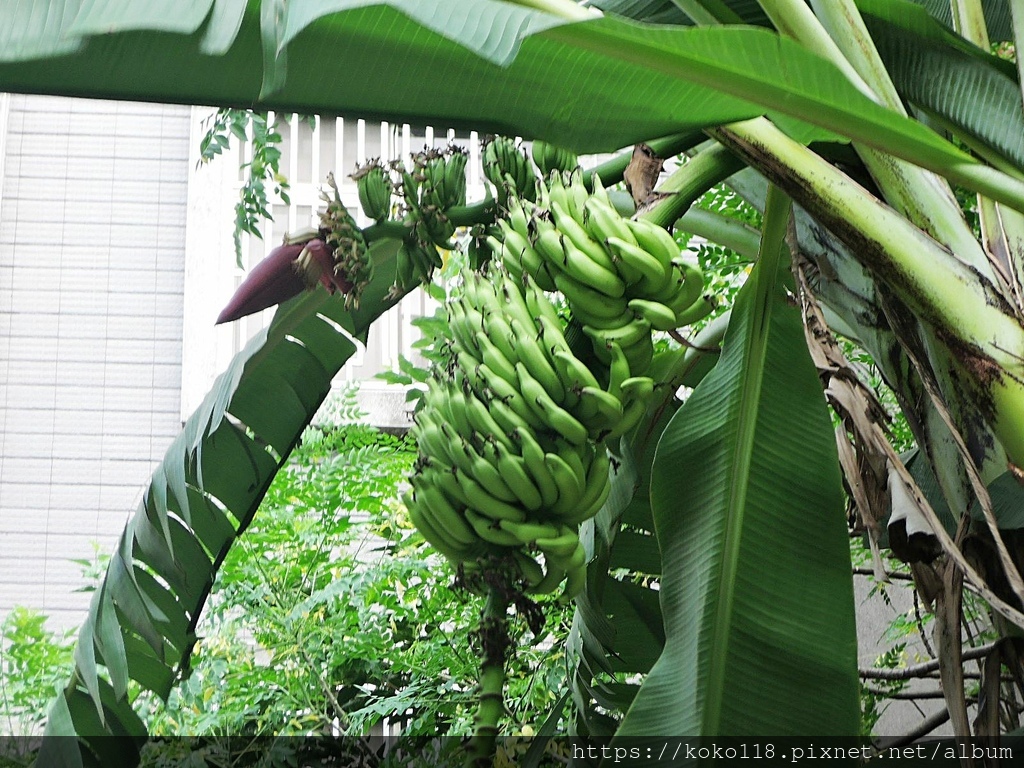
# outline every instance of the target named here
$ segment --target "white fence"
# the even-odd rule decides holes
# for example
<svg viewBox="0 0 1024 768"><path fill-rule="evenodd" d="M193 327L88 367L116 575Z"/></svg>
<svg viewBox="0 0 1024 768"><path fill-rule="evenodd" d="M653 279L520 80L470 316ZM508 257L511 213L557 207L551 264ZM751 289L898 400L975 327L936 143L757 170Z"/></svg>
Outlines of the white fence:
<svg viewBox="0 0 1024 768"><path fill-rule="evenodd" d="M455 142L469 151L468 199L481 199L484 192L479 156L479 139L475 132L460 135L450 130L420 129L339 118L316 119L313 124L295 114L278 120L277 129L283 135L281 169L290 182L290 206L275 200L270 207L274 222L266 222L262 239L246 236L243 240L243 256L249 269L280 243L284 234L317 224L317 211L323 207L319 194L328 173L333 172L343 200L361 225L370 223L359 209L356 186L348 175L369 158L404 159L427 146L440 148ZM195 172L190 187L189 241L186 274L185 348L183 366L182 415L189 415L212 383L214 372L222 370L235 352L272 317L273 309L223 327L213 328L213 319L246 274L233 266L232 247L225 223L233 220L232 210L243 179L242 165L251 158L251 146L247 144ZM360 348L338 377L344 381L363 380L363 388L379 393L386 386L371 379L375 374L396 367L399 354L414 359L412 344L418 337L411 320L434 311L433 302L421 291L416 291L373 325L366 348ZM195 109L193 116L193 166L198 162L198 146L209 110ZM216 243L212 249L202 243Z"/></svg>

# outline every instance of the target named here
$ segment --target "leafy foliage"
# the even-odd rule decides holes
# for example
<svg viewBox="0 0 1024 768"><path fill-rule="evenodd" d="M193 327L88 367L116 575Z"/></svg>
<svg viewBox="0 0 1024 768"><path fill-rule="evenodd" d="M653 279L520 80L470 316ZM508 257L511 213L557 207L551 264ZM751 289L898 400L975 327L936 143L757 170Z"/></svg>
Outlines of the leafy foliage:
<svg viewBox="0 0 1024 768"><path fill-rule="evenodd" d="M289 181L280 168L282 136L277 129L277 120L268 124L268 114L249 110L222 108L207 120L209 127L200 142L200 164L208 163L227 149L232 136L241 143L249 142L252 158L240 164L244 177L235 208L233 236L237 265L243 268L242 235L247 234L263 239L260 224L264 220L273 220L270 210L271 201L268 192L268 184L274 195L285 205L290 204Z"/></svg>
<svg viewBox="0 0 1024 768"><path fill-rule="evenodd" d="M415 461L415 449L409 439L359 424L311 426L267 493L256 521L222 566L200 634L189 677L172 694L166 708L150 697L144 709L153 735L303 735L336 732L360 735L385 721L402 727L404 735L466 734L470 731L477 660L471 650L470 631L477 608L450 588L454 575L446 561L430 551L411 525L397 496ZM513 715L522 728L536 722L564 682L564 666L556 663L565 618L555 615L545 636L521 648L509 681Z"/></svg>
<svg viewBox="0 0 1024 768"><path fill-rule="evenodd" d="M58 634L45 628L46 615L23 607L14 607L0 625L0 720L6 733L13 736L36 735L45 721L46 705L68 677L73 666L73 630Z"/></svg>

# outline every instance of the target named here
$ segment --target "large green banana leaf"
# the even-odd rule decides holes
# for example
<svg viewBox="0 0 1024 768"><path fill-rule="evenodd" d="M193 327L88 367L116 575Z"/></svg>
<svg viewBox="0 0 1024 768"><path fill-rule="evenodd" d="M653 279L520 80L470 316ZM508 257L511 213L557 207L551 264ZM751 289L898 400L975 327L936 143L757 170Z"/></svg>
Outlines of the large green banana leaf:
<svg viewBox="0 0 1024 768"><path fill-rule="evenodd" d="M606 151L641 140L769 113L803 141L838 133L936 171L1001 201L1024 208L1024 184L988 170L919 123L891 113L858 91L835 66L771 31L747 27L692 28L644 26L613 17L571 24L545 13L496 0L401 0L372 4L364 0L273 0L246 4L231 0L192 0L182 12L141 0L66 0L59 4L32 0L0 8L0 90L55 93L276 108L321 113L344 112L408 122L429 122L543 138L582 151Z"/></svg>
<svg viewBox="0 0 1024 768"><path fill-rule="evenodd" d="M197 625L217 571L233 542L248 527L269 485L328 392L333 378L355 350L354 338L365 343L370 324L395 302L386 296L395 274L396 241L385 241L371 250L376 276L364 292L359 310L345 310L344 300L319 289L282 305L270 326L255 337L233 360L169 449L153 476L138 509L126 528L96 594L76 646L74 677L51 708L46 735L80 738L46 738L39 766L136 766L146 731L126 700L129 678L165 698L176 680L187 672ZM109 736L135 736L112 740Z"/></svg>
<svg viewBox="0 0 1024 768"><path fill-rule="evenodd" d="M788 302L777 258L765 258L779 240L766 233L760 262L737 299L720 361L671 419L658 446L651 475L651 504L662 557L661 603L666 639L663 654L645 680L617 735L621 736L856 735L859 719L854 610L847 532L833 432L816 371L807 353L799 311Z"/></svg>

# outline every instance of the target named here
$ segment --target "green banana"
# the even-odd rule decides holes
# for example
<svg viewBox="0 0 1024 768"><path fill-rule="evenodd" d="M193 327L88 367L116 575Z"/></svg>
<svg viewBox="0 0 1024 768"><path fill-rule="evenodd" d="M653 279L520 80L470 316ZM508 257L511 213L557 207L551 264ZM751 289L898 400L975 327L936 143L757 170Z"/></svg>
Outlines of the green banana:
<svg viewBox="0 0 1024 768"><path fill-rule="evenodd" d="M488 335L484 331L479 331L474 335L480 352L480 360L494 372L511 383L515 381L514 362L508 359L504 353L493 343Z"/></svg>
<svg viewBox="0 0 1024 768"><path fill-rule="evenodd" d="M545 453L544 461L559 491L558 499L551 509L551 514L557 517L565 516L575 509L582 494L582 483L573 468L557 453Z"/></svg>
<svg viewBox="0 0 1024 768"><path fill-rule="evenodd" d="M582 412L577 414L580 419L593 432L599 432L611 429L616 426L623 416L623 403L619 398L599 388L598 387L583 387L580 393L580 408L586 407L587 417Z"/></svg>
<svg viewBox="0 0 1024 768"><path fill-rule="evenodd" d="M513 557L528 592L537 587L544 579L544 571L540 564L531 556L520 549L513 551Z"/></svg>
<svg viewBox="0 0 1024 768"><path fill-rule="evenodd" d="M507 448L512 449L513 445L506 433L500 428L488 411L484 403L474 396L466 396L466 416L473 431L485 439L494 439L504 444Z"/></svg>
<svg viewBox="0 0 1024 768"><path fill-rule="evenodd" d="M667 269L673 260L679 256L680 248L670 233L661 227L645 219L631 219L626 221L640 247L659 261Z"/></svg>
<svg viewBox="0 0 1024 768"><path fill-rule="evenodd" d="M565 579L565 583L562 594L558 597L558 602L562 604L567 604L577 597L586 587L587 572L586 563L580 566L567 571Z"/></svg>
<svg viewBox="0 0 1024 768"><path fill-rule="evenodd" d="M561 350L555 350L553 357L556 368L565 385L567 390L580 390L584 387L591 387L600 388L598 381L589 368L572 353Z"/></svg>
<svg viewBox="0 0 1024 768"><path fill-rule="evenodd" d="M576 529L568 526L562 525L555 535L536 539L535 543L547 557L555 558L563 567L567 564L567 560L575 555L576 550L581 543Z"/></svg>
<svg viewBox="0 0 1024 768"><path fill-rule="evenodd" d="M624 348L637 343L645 337L649 337L651 328L650 322L643 318L636 318L625 325L618 328L608 329L597 329L590 326L583 326L584 331L595 343L595 352L598 347L606 347L614 342Z"/></svg>
<svg viewBox="0 0 1024 768"><path fill-rule="evenodd" d="M543 579L528 591L532 594L550 594L558 587L566 576L565 570L555 566L545 558L546 571Z"/></svg>
<svg viewBox="0 0 1024 768"><path fill-rule="evenodd" d="M524 458L511 452L499 443L494 445L495 459L495 466L517 497L520 504L528 511L535 512L543 506L543 498L536 484L530 475Z"/></svg>
<svg viewBox="0 0 1024 768"><path fill-rule="evenodd" d="M623 381L621 385L621 391L624 396L630 399L642 399L646 400L653 392L655 383L653 378L646 376L640 376L638 377L631 377Z"/></svg>
<svg viewBox="0 0 1024 768"><path fill-rule="evenodd" d="M456 478L469 502L468 508L492 520L510 519L516 521L526 520L525 512L517 506L502 501L493 496L470 476L462 472L456 472Z"/></svg>
<svg viewBox="0 0 1024 768"><path fill-rule="evenodd" d="M567 275L560 273L555 275L554 282L556 287L565 297L574 313L578 307L593 316L609 318L619 318L628 311L627 300L619 298L612 298L571 278Z"/></svg>
<svg viewBox="0 0 1024 768"><path fill-rule="evenodd" d="M559 536L559 529L551 523L535 522L516 522L504 520L499 522L499 527L517 538L520 544L529 545L539 539L545 539Z"/></svg>
<svg viewBox="0 0 1024 768"><path fill-rule="evenodd" d="M464 514L478 537L491 544L503 547L517 547L521 544L516 536L500 528L498 521L477 513L472 509L467 509Z"/></svg>
<svg viewBox="0 0 1024 768"><path fill-rule="evenodd" d="M481 364L479 371L486 385L492 392L498 402L491 402L491 408L501 404L510 409L521 423L517 426L526 426L536 429L544 428L544 424L525 400L517 385L513 386L507 380L495 373L485 364Z"/></svg>
<svg viewBox="0 0 1024 768"><path fill-rule="evenodd" d="M544 295L543 290L556 290L554 285L549 289L543 289L529 274L525 279L523 296L532 317L536 322L540 317L546 317L552 323L560 325L560 319L551 301Z"/></svg>
<svg viewBox="0 0 1024 768"><path fill-rule="evenodd" d="M633 311L636 316L647 320L655 330L663 331L674 330L677 326L677 316L675 311L661 302L646 299L634 298L628 302L629 309Z"/></svg>
<svg viewBox="0 0 1024 768"><path fill-rule="evenodd" d="M416 501L426 507L425 512L430 515L438 530L443 531L453 541L464 547L470 547L477 543L477 537L473 529L469 526L461 512L454 507L442 491L437 487L425 482L414 484L416 495Z"/></svg>
<svg viewBox="0 0 1024 768"><path fill-rule="evenodd" d="M621 298L625 292L625 284L615 269L609 269L593 260L589 255L578 248L573 241L567 238L563 238L563 250L565 257L564 262L559 265L565 274L583 284L611 298Z"/></svg>
<svg viewBox="0 0 1024 768"><path fill-rule="evenodd" d="M513 363L518 360L519 354L517 350L518 340L506 317L502 307L497 304L485 315L485 326L488 337L509 362Z"/></svg>
<svg viewBox="0 0 1024 768"><path fill-rule="evenodd" d="M635 427L641 420L646 412L646 402L642 399L635 399L627 405L624 410L623 417L615 428L613 428L609 434L604 437L606 441L617 439Z"/></svg>
<svg viewBox="0 0 1024 768"><path fill-rule="evenodd" d="M528 429L517 429L513 434L520 443L520 454L531 477L541 496L543 509L550 509L556 503L558 496L558 488L551 474L544 461L545 449L539 444L532 431Z"/></svg>
<svg viewBox="0 0 1024 768"><path fill-rule="evenodd" d="M592 237L599 242L604 243L609 237L615 237L634 245L638 244L635 237L625 221L611 205L595 194L588 199L585 205L585 209L587 217L586 225Z"/></svg>
<svg viewBox="0 0 1024 768"><path fill-rule="evenodd" d="M556 432L574 445L584 445L588 436L587 428L576 419L570 413L554 402L542 385L520 363L515 367L519 376L520 388L527 402L545 422L550 430Z"/></svg>
<svg viewBox="0 0 1024 768"><path fill-rule="evenodd" d="M516 341L518 356L518 363L522 364L535 380L541 383L548 395L557 403L561 403L565 397L565 392L563 384L556 371L550 358L535 336L531 336L516 318L512 318L511 323L512 334Z"/></svg>
<svg viewBox="0 0 1024 768"><path fill-rule="evenodd" d="M635 286L638 293L645 295L651 295L665 288L670 277L671 264L663 264L659 260L637 245L633 245L617 237L610 237L607 241L609 247L618 260L641 275Z"/></svg>
<svg viewBox="0 0 1024 768"><path fill-rule="evenodd" d="M713 296L709 295L705 295L687 309L681 312L677 313L677 321L680 326L689 325L703 319L712 313L718 306L717 299Z"/></svg>
<svg viewBox="0 0 1024 768"><path fill-rule="evenodd" d="M611 257L600 242L594 240L583 226L558 203L552 203L552 211L556 225L561 234L594 262L606 270L614 272L615 266Z"/></svg>
<svg viewBox="0 0 1024 768"><path fill-rule="evenodd" d="M471 548L461 546L441 533L425 513L425 509L415 500L414 492L408 491L403 497L411 520L425 540L439 552L451 561L456 564L472 559L480 554L477 547Z"/></svg>
<svg viewBox="0 0 1024 768"><path fill-rule="evenodd" d="M635 374L641 375L647 371L653 359L654 353L653 339L650 334L646 334L637 341L631 345L623 346L623 352L628 360L631 372Z"/></svg>
<svg viewBox="0 0 1024 768"><path fill-rule="evenodd" d="M607 344L610 359L609 364L609 378L608 393L621 399L621 383L631 376L631 368L627 356L618 342L612 341Z"/></svg>

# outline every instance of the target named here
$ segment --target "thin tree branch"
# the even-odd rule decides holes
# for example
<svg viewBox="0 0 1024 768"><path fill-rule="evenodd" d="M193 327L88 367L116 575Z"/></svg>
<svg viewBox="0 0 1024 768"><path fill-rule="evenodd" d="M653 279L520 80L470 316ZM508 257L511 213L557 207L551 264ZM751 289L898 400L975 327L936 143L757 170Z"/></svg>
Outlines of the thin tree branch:
<svg viewBox="0 0 1024 768"><path fill-rule="evenodd" d="M897 680L905 680L923 676L939 670L940 662L937 658L920 664L898 669L861 669L859 673L861 678L866 679ZM988 655L997 644L993 642L981 646L965 649L962 654L962 660L976 659Z"/></svg>

